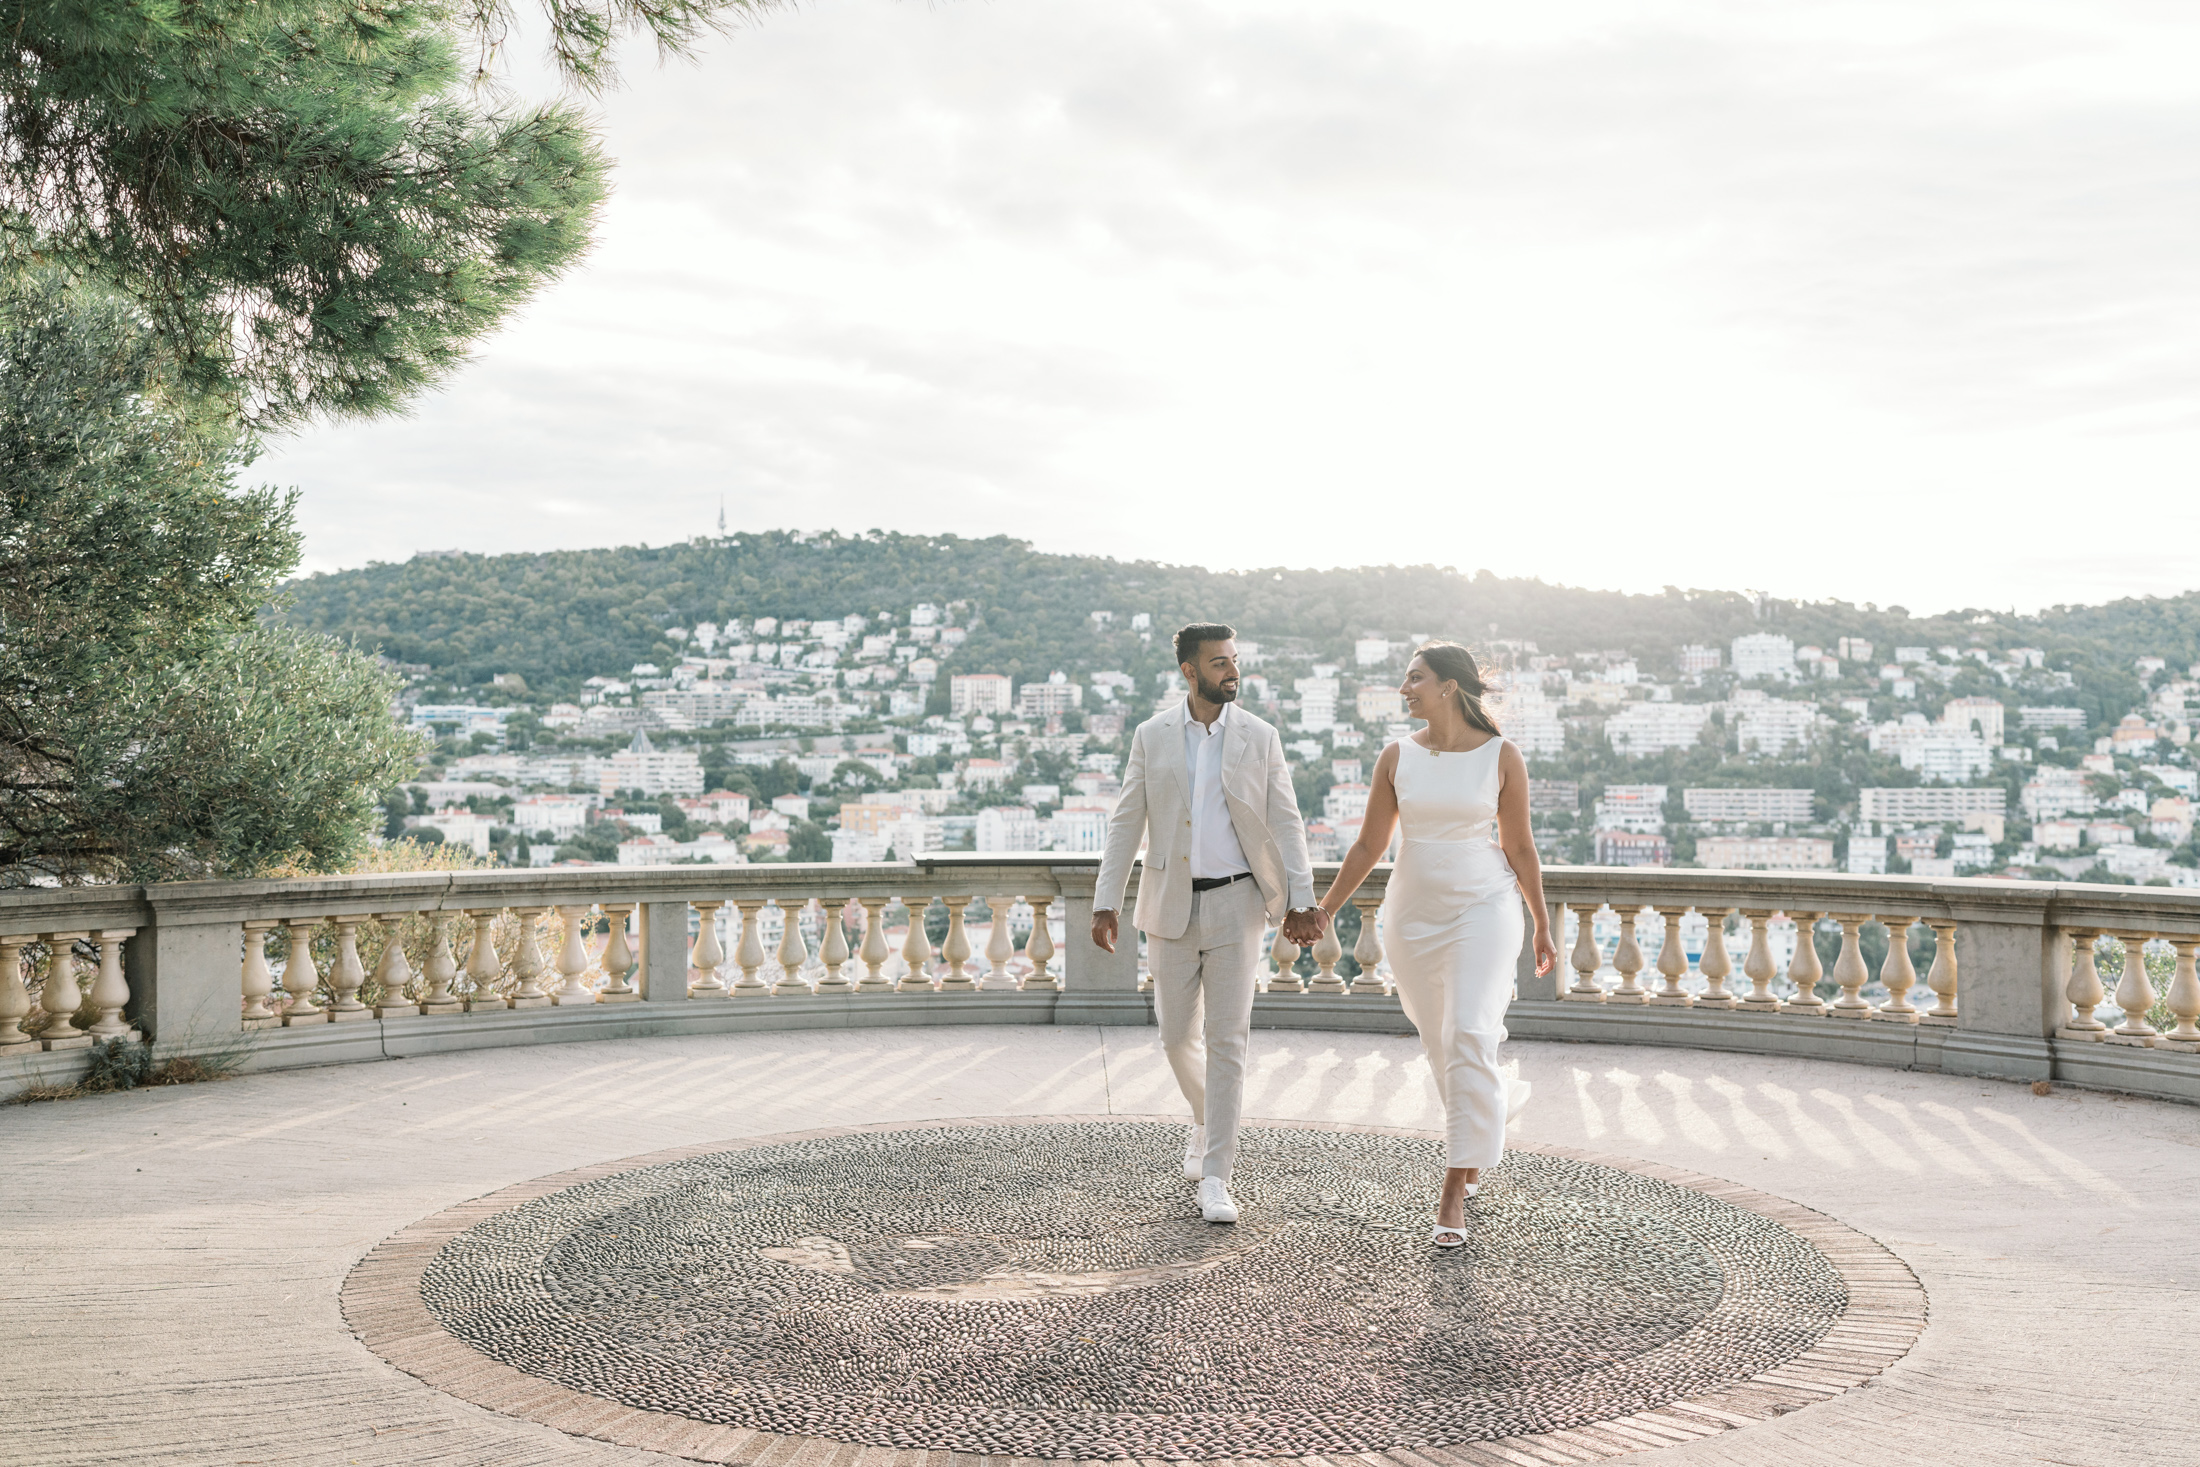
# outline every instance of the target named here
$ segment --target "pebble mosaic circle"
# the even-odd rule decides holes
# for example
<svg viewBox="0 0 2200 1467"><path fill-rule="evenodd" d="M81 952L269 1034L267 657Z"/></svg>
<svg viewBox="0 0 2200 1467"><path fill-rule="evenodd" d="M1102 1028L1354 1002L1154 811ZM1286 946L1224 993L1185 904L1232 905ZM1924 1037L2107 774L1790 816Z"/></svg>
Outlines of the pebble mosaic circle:
<svg viewBox="0 0 2200 1467"><path fill-rule="evenodd" d="M1234 1185L1244 1219L1234 1227L1202 1223L1179 1171L1182 1125L1095 1120L877 1130L711 1152L599 1176L485 1216L441 1243L418 1272L418 1297L440 1328L480 1354L584 1396L698 1422L875 1447L1066 1459L1213 1459L1377 1452L1526 1436L1616 1418L1749 1380L1813 1349L1850 1301L1843 1275L1819 1248L1770 1217L1677 1183L1572 1157L1516 1150L1484 1181L1463 1248L1433 1250L1427 1233L1442 1153L1430 1138L1335 1129L1247 1126Z"/></svg>

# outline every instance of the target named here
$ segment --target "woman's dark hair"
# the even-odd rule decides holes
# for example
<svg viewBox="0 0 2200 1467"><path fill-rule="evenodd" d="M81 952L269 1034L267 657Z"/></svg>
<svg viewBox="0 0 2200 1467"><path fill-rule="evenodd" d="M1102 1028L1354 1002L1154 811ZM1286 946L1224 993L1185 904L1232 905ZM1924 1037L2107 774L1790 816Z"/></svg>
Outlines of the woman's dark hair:
<svg viewBox="0 0 2200 1467"><path fill-rule="evenodd" d="M1462 712L1468 724L1493 735L1499 734L1498 726L1487 710L1483 701L1487 688L1472 654L1466 647L1450 641L1433 641L1420 646L1415 653L1437 678L1456 682Z"/></svg>

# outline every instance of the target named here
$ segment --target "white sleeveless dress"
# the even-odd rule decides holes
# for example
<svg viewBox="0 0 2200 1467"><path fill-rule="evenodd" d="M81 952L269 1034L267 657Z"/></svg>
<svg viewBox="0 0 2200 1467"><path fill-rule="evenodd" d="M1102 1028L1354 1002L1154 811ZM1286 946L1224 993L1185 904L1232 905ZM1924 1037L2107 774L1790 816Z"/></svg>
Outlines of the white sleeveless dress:
<svg viewBox="0 0 2200 1467"><path fill-rule="evenodd" d="M1496 838L1502 738L1494 737L1472 752L1434 753L1411 739L1401 739L1395 776L1402 840L1384 903L1384 940L1402 1006L1420 1034L1445 1110L1448 1167L1489 1169L1502 1158L1506 1121L1526 1102L1528 1087L1497 1060L1525 931L1523 907L1515 875Z"/></svg>

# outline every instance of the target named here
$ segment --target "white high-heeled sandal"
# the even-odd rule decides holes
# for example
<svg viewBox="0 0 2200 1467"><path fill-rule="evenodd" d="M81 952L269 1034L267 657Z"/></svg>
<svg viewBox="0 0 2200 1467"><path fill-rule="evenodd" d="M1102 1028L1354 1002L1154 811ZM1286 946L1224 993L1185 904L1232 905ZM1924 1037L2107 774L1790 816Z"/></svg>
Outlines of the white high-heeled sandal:
<svg viewBox="0 0 2200 1467"><path fill-rule="evenodd" d="M1433 1245L1442 1248L1453 1248L1463 1245L1465 1237L1463 1226L1455 1227L1438 1223L1432 1229L1431 1241ZM1466 1183L1464 1187L1463 1197L1470 1198L1475 1196L1478 1190L1478 1183Z"/></svg>

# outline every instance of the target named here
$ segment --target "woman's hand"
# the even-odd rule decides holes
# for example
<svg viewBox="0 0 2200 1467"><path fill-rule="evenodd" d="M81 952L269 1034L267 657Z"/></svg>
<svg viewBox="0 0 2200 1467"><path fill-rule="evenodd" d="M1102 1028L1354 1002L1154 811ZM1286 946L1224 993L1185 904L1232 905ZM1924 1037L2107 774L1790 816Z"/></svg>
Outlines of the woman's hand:
<svg viewBox="0 0 2200 1467"><path fill-rule="evenodd" d="M1535 959L1535 971L1539 976L1551 972L1558 962L1558 955L1549 927L1539 925L1534 933L1533 948Z"/></svg>

